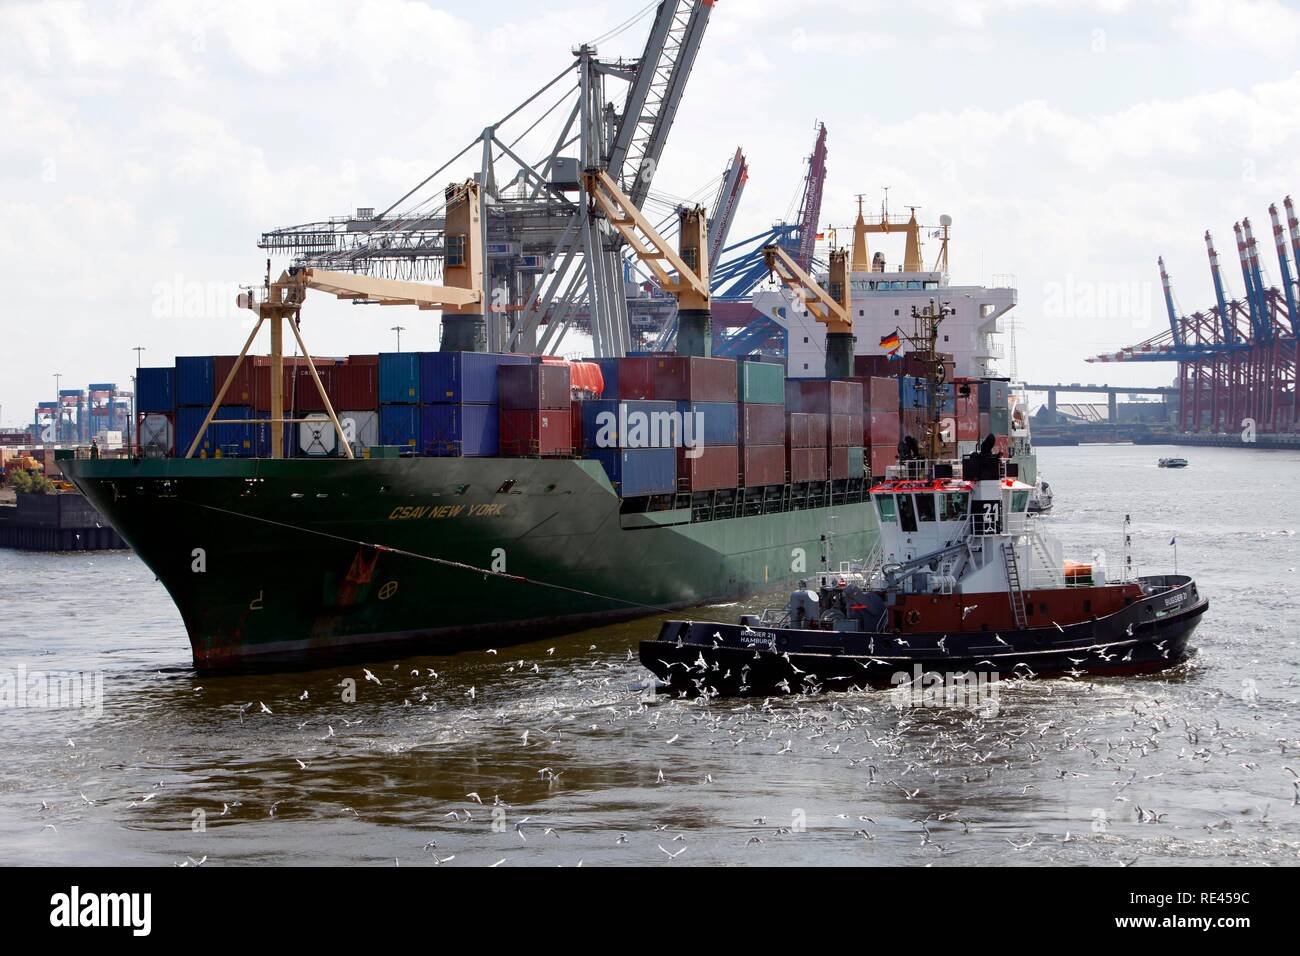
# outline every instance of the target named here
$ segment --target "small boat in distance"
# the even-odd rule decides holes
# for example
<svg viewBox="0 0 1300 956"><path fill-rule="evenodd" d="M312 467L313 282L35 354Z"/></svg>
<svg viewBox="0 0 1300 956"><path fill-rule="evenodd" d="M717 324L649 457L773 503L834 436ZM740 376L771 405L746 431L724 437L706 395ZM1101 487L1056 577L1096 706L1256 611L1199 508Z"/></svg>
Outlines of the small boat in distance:
<svg viewBox="0 0 1300 956"><path fill-rule="evenodd" d="M1168 458L1162 458L1158 460L1158 467L1165 468L1185 468L1189 464L1187 459L1179 457L1170 457Z"/></svg>

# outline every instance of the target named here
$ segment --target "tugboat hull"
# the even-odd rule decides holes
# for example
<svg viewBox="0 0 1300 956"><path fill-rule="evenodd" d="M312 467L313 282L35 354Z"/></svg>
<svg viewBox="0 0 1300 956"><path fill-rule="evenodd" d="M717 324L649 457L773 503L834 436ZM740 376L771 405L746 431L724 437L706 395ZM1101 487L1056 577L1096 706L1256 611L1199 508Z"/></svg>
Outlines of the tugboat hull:
<svg viewBox="0 0 1300 956"><path fill-rule="evenodd" d="M1176 666L1188 657L1188 642L1208 604L1189 577L1169 575L1140 579L1148 594L1127 608L1101 618L1068 625L998 632L921 633L853 632L680 621L665 621L656 640L641 643L640 659L672 692L731 696L762 695L897 686L925 675L974 675L998 679L1074 676L1079 678L1150 673Z"/></svg>

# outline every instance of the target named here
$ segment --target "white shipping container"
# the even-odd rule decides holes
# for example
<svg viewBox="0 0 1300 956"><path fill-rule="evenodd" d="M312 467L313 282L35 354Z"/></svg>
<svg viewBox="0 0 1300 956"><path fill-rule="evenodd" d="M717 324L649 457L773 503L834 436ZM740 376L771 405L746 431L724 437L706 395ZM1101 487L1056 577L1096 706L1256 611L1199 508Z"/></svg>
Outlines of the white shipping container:
<svg viewBox="0 0 1300 956"><path fill-rule="evenodd" d="M339 419L344 432L345 439L351 443L355 454L365 449L379 444L379 413L373 410L360 410L339 412Z"/></svg>
<svg viewBox="0 0 1300 956"><path fill-rule="evenodd" d="M139 432L139 442L141 449L146 451L153 450L155 454L166 456L173 453L173 428L170 416L163 414L147 414L140 417Z"/></svg>
<svg viewBox="0 0 1300 956"><path fill-rule="evenodd" d="M305 416L307 420L299 424L299 448L302 453L310 457L326 457L333 454L336 446L336 436L333 424L325 413L313 413Z"/></svg>
<svg viewBox="0 0 1300 956"><path fill-rule="evenodd" d="M325 413L314 413L305 417L312 420L299 424L299 446L302 453L311 457L323 457L333 455L339 447L333 424ZM341 411L337 413L345 438L352 446L354 455L359 455L367 448L378 444L379 418L377 411Z"/></svg>

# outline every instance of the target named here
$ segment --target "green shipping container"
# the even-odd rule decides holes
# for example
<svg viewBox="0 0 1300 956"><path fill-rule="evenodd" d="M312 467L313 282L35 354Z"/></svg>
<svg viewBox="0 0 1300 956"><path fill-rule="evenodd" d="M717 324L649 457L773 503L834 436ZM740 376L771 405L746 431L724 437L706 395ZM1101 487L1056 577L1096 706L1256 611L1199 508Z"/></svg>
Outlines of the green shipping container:
<svg viewBox="0 0 1300 956"><path fill-rule="evenodd" d="M849 479L863 478L865 474L865 449L861 446L850 446L848 449L848 455Z"/></svg>
<svg viewBox="0 0 1300 956"><path fill-rule="evenodd" d="M403 450L403 446L390 445L372 445L365 448L363 454L366 459L393 459L400 458Z"/></svg>
<svg viewBox="0 0 1300 956"><path fill-rule="evenodd" d="M744 403L785 405L785 371L783 365L766 362L739 361L737 365L738 383L738 401Z"/></svg>

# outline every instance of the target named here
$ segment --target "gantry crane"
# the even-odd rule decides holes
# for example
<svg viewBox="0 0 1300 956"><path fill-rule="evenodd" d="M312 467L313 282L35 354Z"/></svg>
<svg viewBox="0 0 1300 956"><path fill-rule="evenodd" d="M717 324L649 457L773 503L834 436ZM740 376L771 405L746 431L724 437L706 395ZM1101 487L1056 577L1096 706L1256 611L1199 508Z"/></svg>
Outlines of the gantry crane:
<svg viewBox="0 0 1300 956"><path fill-rule="evenodd" d="M596 209L621 236L633 253L654 275L661 289L678 300L677 354L708 357L711 349L708 228L706 213L702 206L684 206L679 209L678 250L674 250L612 178L606 169L597 167L583 173L586 191ZM665 262L675 271L670 272Z"/></svg>
<svg viewBox="0 0 1300 956"><path fill-rule="evenodd" d="M822 288L781 246L773 244L764 248L765 261L771 273L792 290L800 302L816 320L826 326L826 378L847 378L853 374L854 341L847 251L842 249L833 250L830 258L829 291Z"/></svg>
<svg viewBox="0 0 1300 956"><path fill-rule="evenodd" d="M484 332L483 251L480 226L481 198L479 184L469 181L447 187L445 286L306 267L292 267L272 282L269 272L261 290L241 293L236 304L257 314L257 320L184 457L192 457L209 425L226 423L215 416L263 324L270 324L270 419L254 424L269 424L271 458L283 458L284 425L304 421L284 418L283 334L286 323L304 357L305 364L338 436L343 437L343 429L302 335L299 318L309 288L333 294L338 298L384 305L412 305L422 309L441 309L442 313L442 351L481 351ZM347 458L354 458L349 442L342 443Z"/></svg>
<svg viewBox="0 0 1300 956"><path fill-rule="evenodd" d="M1115 353L1090 357L1088 362L1178 362L1179 428L1185 432L1235 433L1248 425L1262 433L1290 432L1300 427L1296 398L1300 377L1300 309L1282 220L1275 204L1270 209L1282 286L1268 286L1249 218L1233 223L1245 293L1241 299L1231 299L1210 232L1204 234L1214 287L1215 305L1203 312L1180 316L1174 301L1170 281L1162 258L1158 262L1170 329ZM1300 224L1296 220L1292 202L1289 196L1284 202L1293 252L1300 261Z"/></svg>
<svg viewBox="0 0 1300 956"><path fill-rule="evenodd" d="M488 351L555 352L571 324L589 322L595 356L623 356L632 342L619 236L594 216L583 192L581 170L602 165L639 210L648 196L715 4L714 0L661 0L598 40L603 44L648 18L649 31L639 57L599 57L595 40L574 47L572 60L521 103L483 128L481 133L387 208L263 232L259 245L263 249L292 256L293 265L438 282L445 269L444 215L439 196L428 189L456 163L472 162L486 205L480 228L485 257L486 341Z"/></svg>

